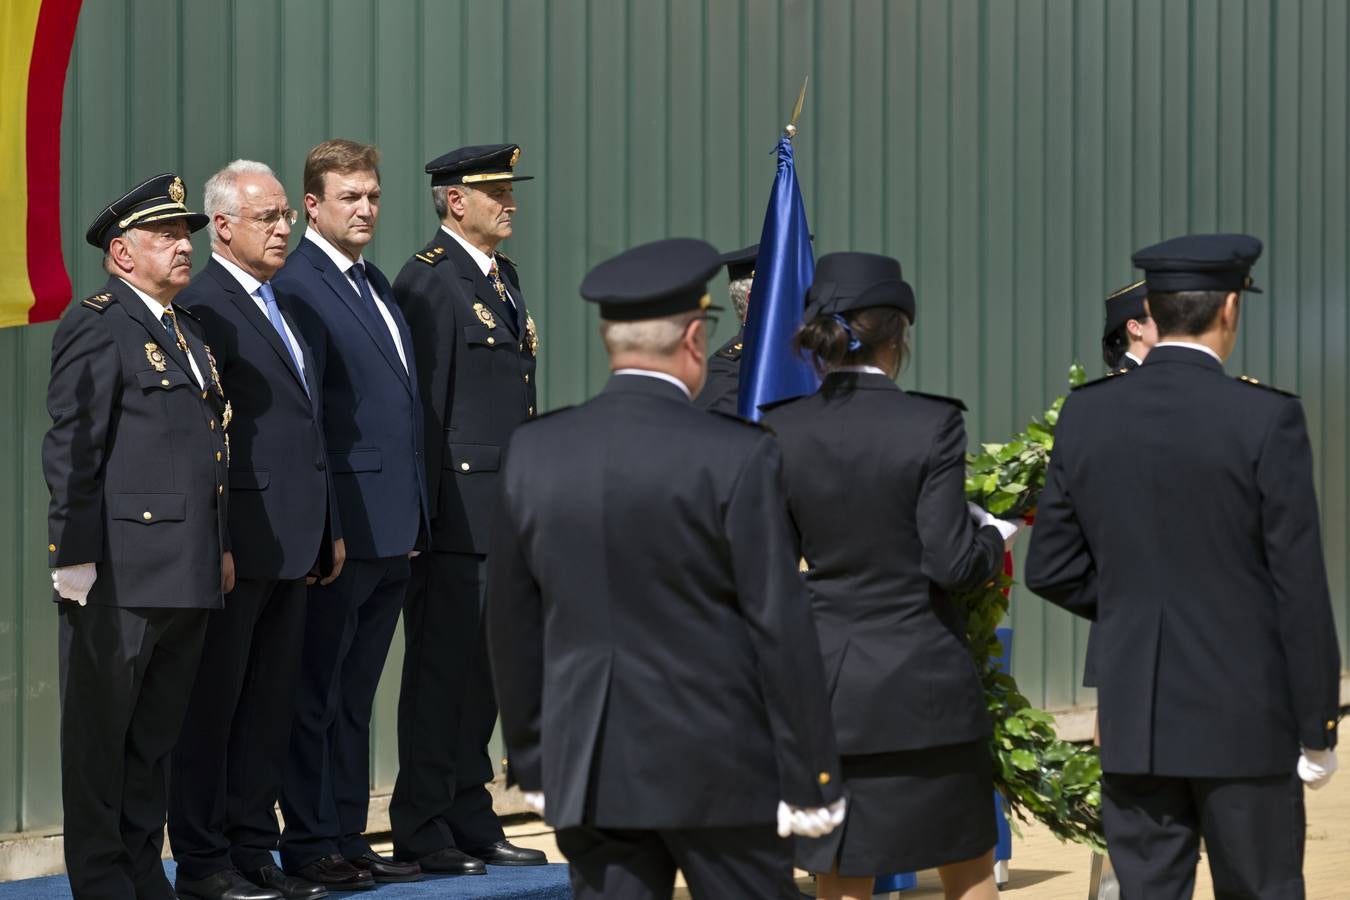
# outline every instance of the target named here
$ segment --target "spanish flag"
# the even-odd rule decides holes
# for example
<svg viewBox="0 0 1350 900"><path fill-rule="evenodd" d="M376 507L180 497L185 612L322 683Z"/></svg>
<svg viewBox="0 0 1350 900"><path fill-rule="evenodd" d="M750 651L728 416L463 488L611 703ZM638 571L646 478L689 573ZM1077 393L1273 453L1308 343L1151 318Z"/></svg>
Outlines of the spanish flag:
<svg viewBox="0 0 1350 900"><path fill-rule="evenodd" d="M81 0L3 0L0 4L0 209L6 212L0 219L0 328L57 319L71 298L71 286L62 255L60 221L60 150L63 91Z"/></svg>

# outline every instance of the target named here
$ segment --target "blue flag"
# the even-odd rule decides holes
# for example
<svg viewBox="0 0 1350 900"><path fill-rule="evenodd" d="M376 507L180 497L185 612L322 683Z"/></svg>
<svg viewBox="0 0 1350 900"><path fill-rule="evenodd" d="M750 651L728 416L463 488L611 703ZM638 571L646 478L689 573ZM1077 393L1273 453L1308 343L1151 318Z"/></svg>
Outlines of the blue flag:
<svg viewBox="0 0 1350 900"><path fill-rule="evenodd" d="M814 276L814 262L806 214L796 176L791 141L784 136L777 146L777 171L764 221L749 302L739 382L738 413L755 422L761 418L760 405L816 391L820 382L811 364L792 350L792 337L802 322L805 296Z"/></svg>

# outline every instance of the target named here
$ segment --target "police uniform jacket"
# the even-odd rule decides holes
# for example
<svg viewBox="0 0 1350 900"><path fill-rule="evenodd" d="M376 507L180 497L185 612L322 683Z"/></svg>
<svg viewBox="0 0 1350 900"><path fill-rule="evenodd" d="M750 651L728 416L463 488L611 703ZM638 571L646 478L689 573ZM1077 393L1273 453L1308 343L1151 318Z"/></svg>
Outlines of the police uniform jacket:
<svg viewBox="0 0 1350 900"><path fill-rule="evenodd" d="M676 386L644 375L620 375L589 403L549 415L516 431L502 480L503 500L488 561L488 633L511 778L524 789L544 791L548 822L559 828L581 824L642 829L772 824L778 800L802 807L820 807L839 797L840 781L822 674L814 631L779 487L780 459L776 440L756 425L696 410Z"/></svg>
<svg viewBox="0 0 1350 900"><path fill-rule="evenodd" d="M57 567L97 562L97 579L87 601L92 604L125 607L216 608L222 605L221 554L230 545L226 523L226 474L222 391L198 322L175 303L177 321L207 386L199 386L186 353L128 284L114 277L94 296L69 307L55 332L47 403L53 425L43 441L43 469L51 495L49 514L49 565Z"/></svg>
<svg viewBox="0 0 1350 900"><path fill-rule="evenodd" d="M1291 773L1302 745L1315 750L1335 745L1340 664L1322 550L1310 447L1301 403L1292 395L1225 376L1218 361L1196 349L1156 346L1139 368L1091 383L1073 392L1062 410L1026 565L1026 584L1045 598L1096 621L1096 661L1103 768L1108 772L1183 777L1239 778ZM1116 515L1129 476L1133 516Z"/></svg>
<svg viewBox="0 0 1350 900"><path fill-rule="evenodd" d="M282 312L305 363L306 385L275 328L240 282L213 257L177 299L202 322L235 415L230 432L229 473L229 523L237 577L292 580L306 576L322 554L326 570L331 567L331 542L341 537L320 419L321 384L314 379L314 361L298 325L286 310Z"/></svg>
<svg viewBox="0 0 1350 900"><path fill-rule="evenodd" d="M706 382L694 401L695 406L712 411L736 416L739 406L739 375L744 337L742 330L708 358Z"/></svg>
<svg viewBox="0 0 1350 900"><path fill-rule="evenodd" d="M768 406L764 419L782 444L786 495L799 540L818 630L840 752L846 756L923 748L975 740L991 733L980 678L966 645L964 618L948 594L972 589L991 578L1001 565L1004 541L993 526L976 529L967 511L964 494L966 437L960 401L905 392L883 374L830 373L816 394Z"/></svg>
<svg viewBox="0 0 1350 900"><path fill-rule="evenodd" d="M343 272L313 241L302 238L272 282L277 301L294 313L314 363L314 378L320 382L327 465L332 475L347 556L353 559L372 559L406 555L426 525L426 495L422 462L422 419L412 340L386 278L372 263L365 262L369 283L386 305L396 325L407 362L406 370L383 323L362 309L362 299Z"/></svg>
<svg viewBox="0 0 1350 900"><path fill-rule="evenodd" d="M513 429L536 413L536 365L537 339L513 263L500 253L496 255L500 275L517 306L518 328L510 309L469 254L444 228L438 228L432 240L406 263L395 280L394 292L409 322L418 359L418 371L425 412L425 460L432 519L431 546L438 551L486 554L491 521L498 498L498 476L505 448Z"/></svg>

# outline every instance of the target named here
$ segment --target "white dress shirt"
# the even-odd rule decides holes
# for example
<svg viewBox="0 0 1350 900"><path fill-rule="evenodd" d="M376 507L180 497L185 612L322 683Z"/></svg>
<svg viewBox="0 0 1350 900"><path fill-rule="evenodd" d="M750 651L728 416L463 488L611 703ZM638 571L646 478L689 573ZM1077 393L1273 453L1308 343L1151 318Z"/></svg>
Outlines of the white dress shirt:
<svg viewBox="0 0 1350 900"><path fill-rule="evenodd" d="M443 224L441 228L459 244L470 256L485 276L489 275L494 260L493 256L488 255L470 243L460 235ZM501 277L501 281L506 291L507 297L512 306L518 308L516 301L511 295L509 284L505 278Z"/></svg>
<svg viewBox="0 0 1350 900"><path fill-rule="evenodd" d="M688 386L677 378L667 373L663 372L638 368L621 368L613 371L612 375L635 375L659 379L671 383L679 388L687 398L693 399Z"/></svg>
<svg viewBox="0 0 1350 900"><path fill-rule="evenodd" d="M358 262L364 265L363 254L354 262L329 242L314 227L308 227L304 237L314 243L329 257L344 275L355 292L360 296L360 289L351 274L351 267ZM399 336L398 329L384 301L371 281L369 287L377 308L389 331L391 338L406 372L407 368L407 360L404 348Z"/></svg>
<svg viewBox="0 0 1350 900"><path fill-rule="evenodd" d="M261 282L231 261L213 252L212 257L224 267L241 285L271 326L271 321L267 311L266 304L260 293ZM285 331L286 340L294 350L295 358L303 381L305 370L303 355L300 346L284 317L282 317L282 324Z"/></svg>
<svg viewBox="0 0 1350 900"><path fill-rule="evenodd" d="M1211 348L1205 345L1193 342L1179 341L1165 341L1155 344L1155 348L1168 347L1179 347L1193 350L1203 352L1211 357L1222 366L1223 362L1222 358Z"/></svg>
<svg viewBox="0 0 1350 900"><path fill-rule="evenodd" d="M146 306L154 320L162 326L162 317L166 311L166 307L158 301L121 278L128 287L136 293ZM188 357L192 372L196 379L199 388L205 388L205 383L197 362L192 353L187 352ZM170 343L177 345L177 336L165 330L166 336Z"/></svg>

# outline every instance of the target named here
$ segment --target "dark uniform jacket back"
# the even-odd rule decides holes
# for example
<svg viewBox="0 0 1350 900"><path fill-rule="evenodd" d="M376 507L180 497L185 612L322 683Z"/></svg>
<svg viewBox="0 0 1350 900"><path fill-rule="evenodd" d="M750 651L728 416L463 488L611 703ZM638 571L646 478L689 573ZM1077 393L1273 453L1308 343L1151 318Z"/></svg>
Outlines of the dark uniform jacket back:
<svg viewBox="0 0 1350 900"><path fill-rule="evenodd" d="M1252 777L1292 772L1302 746L1318 749L1335 744L1340 663L1322 553L1311 453L1302 406L1294 396L1226 376L1217 360L1196 349L1156 346L1139 368L1076 389L1063 408L1026 565L1026 582L1033 591L1095 621L1095 646L1103 768L1110 772L1185 777ZM1122 501L1130 504L1130 516L1118 515Z"/></svg>
<svg viewBox="0 0 1350 900"><path fill-rule="evenodd" d="M43 444L43 468L51 494L49 514L49 561L55 567L93 562L99 564L89 603L125 607L221 607L221 554L228 546L222 393L197 321L175 304L179 326L207 386L200 387L175 339L151 313L139 296L119 278L111 278L100 294L69 307L55 332L47 407L53 422Z"/></svg>
<svg viewBox="0 0 1350 900"><path fill-rule="evenodd" d="M949 592L968 590L991 578L1002 562L1003 542L996 528L974 528L964 500L966 438L961 408L953 401L904 392L883 374L833 373L816 394L770 406L763 421L776 432L783 449L786 491L807 571L840 751L846 756L922 748L971 741L990 734L979 675L966 646L964 618L950 601Z"/></svg>
<svg viewBox="0 0 1350 900"><path fill-rule="evenodd" d="M234 276L213 258L177 299L199 317L212 347L233 408L229 458L229 520L236 575L241 578L294 579L307 575L322 554L325 558L325 572L331 566L331 542L340 537L320 418L321 383L314 379L316 365L299 327L287 311L282 311L305 362L308 391L276 329Z"/></svg>
<svg viewBox="0 0 1350 900"><path fill-rule="evenodd" d="M744 338L741 330L707 359L707 376L704 386L694 400L695 406L702 409L732 415L738 414L739 394L739 377Z"/></svg>
<svg viewBox="0 0 1350 900"><path fill-rule="evenodd" d="M840 782L816 640L779 489L779 452L773 436L756 426L693 409L679 388L652 377L617 375L597 398L524 426L515 434L503 480L503 501L488 562L488 631L511 777L526 790L544 790L550 824L649 829L772 824L778 800L805 807L821 806L839 797Z"/></svg>
<svg viewBox="0 0 1350 900"><path fill-rule="evenodd" d="M438 551L486 554L491 521L499 497L498 474L509 437L518 425L536 414L535 380L537 340L513 264L498 253L499 271L516 304L518 325L513 324L513 314L467 252L441 227L431 241L405 265L394 282L394 291L408 321L418 360L420 387L425 409L425 463L432 518L431 547Z"/></svg>

